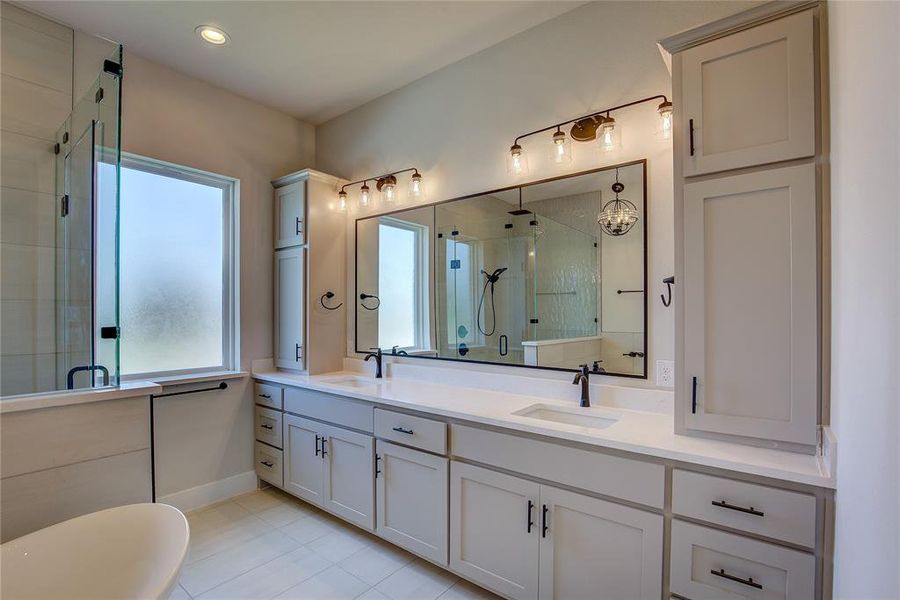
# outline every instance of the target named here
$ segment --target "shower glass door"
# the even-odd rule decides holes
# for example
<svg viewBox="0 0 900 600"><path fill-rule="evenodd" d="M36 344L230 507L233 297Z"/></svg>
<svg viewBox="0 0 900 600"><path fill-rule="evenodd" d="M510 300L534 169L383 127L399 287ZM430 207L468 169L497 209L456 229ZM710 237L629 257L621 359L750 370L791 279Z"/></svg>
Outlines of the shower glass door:
<svg viewBox="0 0 900 600"><path fill-rule="evenodd" d="M119 200L121 47L107 60L93 85L79 101L57 134L59 151L56 156L57 232L56 290L56 389L75 389L117 384L119 375L118 268L118 204Z"/></svg>

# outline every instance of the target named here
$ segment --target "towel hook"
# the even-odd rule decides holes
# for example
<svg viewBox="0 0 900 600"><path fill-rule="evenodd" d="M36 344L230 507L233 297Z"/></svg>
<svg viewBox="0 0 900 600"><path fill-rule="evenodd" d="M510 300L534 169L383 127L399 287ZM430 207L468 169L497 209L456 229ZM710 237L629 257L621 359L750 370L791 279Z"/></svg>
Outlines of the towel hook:
<svg viewBox="0 0 900 600"><path fill-rule="evenodd" d="M666 307L670 307L672 300L672 286L675 280L674 276L670 276L663 279L663 283L665 283L667 287L667 295L660 295L663 305Z"/></svg>
<svg viewBox="0 0 900 600"><path fill-rule="evenodd" d="M324 303L327 298L329 300L335 297L335 294L329 290L320 297L320 303L323 308L327 310L332 311L339 309L343 304L342 302L335 306L329 306Z"/></svg>

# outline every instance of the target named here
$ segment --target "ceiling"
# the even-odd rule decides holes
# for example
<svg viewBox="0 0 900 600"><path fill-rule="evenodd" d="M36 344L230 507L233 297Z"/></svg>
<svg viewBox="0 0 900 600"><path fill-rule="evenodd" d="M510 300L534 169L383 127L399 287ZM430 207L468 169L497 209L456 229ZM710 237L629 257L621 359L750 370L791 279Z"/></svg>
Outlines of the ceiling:
<svg viewBox="0 0 900 600"><path fill-rule="evenodd" d="M391 2L341 1L328 2L226 1L57 1L31 0L27 7L75 28L119 42L138 55L288 113L317 125L576 7L585 2L547 1ZM221 27L230 36L230 44L216 47L202 42L193 30L202 23Z"/></svg>

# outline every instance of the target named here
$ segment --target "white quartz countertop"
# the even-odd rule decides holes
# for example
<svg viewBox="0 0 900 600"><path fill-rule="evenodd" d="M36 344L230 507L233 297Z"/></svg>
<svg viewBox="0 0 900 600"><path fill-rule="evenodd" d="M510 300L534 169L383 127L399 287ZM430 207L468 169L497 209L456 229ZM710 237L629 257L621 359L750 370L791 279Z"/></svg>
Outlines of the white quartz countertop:
<svg viewBox="0 0 900 600"><path fill-rule="evenodd" d="M6 397L0 400L0 414L95 402L121 399L156 394L162 392L162 386L156 383L144 381L122 383L117 386L71 390Z"/></svg>
<svg viewBox="0 0 900 600"><path fill-rule="evenodd" d="M253 378L262 381L306 388L395 407L533 434L645 455L826 488L835 488L835 482L829 460L824 457L675 434L672 413L637 410L599 405L588 409L593 415L617 417L617 423L601 430L511 414L536 404L578 408L577 402L538 396L402 378L385 378L380 380L355 372L340 372L311 376L278 371L253 371ZM356 381L356 385L341 384L340 379Z"/></svg>

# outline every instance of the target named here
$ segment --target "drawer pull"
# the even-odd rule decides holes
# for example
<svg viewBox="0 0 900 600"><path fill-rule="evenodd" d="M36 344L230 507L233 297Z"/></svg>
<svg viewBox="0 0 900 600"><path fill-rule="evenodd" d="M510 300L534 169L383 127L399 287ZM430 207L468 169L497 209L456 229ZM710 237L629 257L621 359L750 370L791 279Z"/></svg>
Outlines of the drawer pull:
<svg viewBox="0 0 900 600"><path fill-rule="evenodd" d="M530 500L528 500L527 505L527 533L530 533L534 523L532 519L532 514L534 506L533 502Z"/></svg>
<svg viewBox="0 0 900 600"><path fill-rule="evenodd" d="M321 454L323 459L325 458L327 454L326 445L326 440L325 436L321 436Z"/></svg>
<svg viewBox="0 0 900 600"><path fill-rule="evenodd" d="M712 501L711 504L718 507L736 511L761 517L764 517L764 512L756 510L752 506L748 508L738 506L727 503L724 499L720 501Z"/></svg>
<svg viewBox="0 0 900 600"><path fill-rule="evenodd" d="M316 433L315 438L315 456L319 456L320 450L320 448L319 443L321 438Z"/></svg>
<svg viewBox="0 0 900 600"><path fill-rule="evenodd" d="M542 538L545 538L549 528L547 524L547 516L549 509L545 503L542 507Z"/></svg>
<svg viewBox="0 0 900 600"><path fill-rule="evenodd" d="M764 589L762 585L756 582L754 582L752 577L745 579L726 573L724 569L717 570L719 571L713 570L710 571L711 574L728 580L761 590Z"/></svg>
<svg viewBox="0 0 900 600"><path fill-rule="evenodd" d="M274 463L267 461L263 460L265 461L260 461L261 464L268 468L272 468L274 465Z"/></svg>
<svg viewBox="0 0 900 600"><path fill-rule="evenodd" d="M376 454L375 457L375 478L377 479L379 474L382 472L379 468L379 462L382 458L380 456Z"/></svg>
<svg viewBox="0 0 900 600"><path fill-rule="evenodd" d="M268 424L264 424L264 423L259 426L264 429L271 430L273 429L273 426Z"/></svg>
<svg viewBox="0 0 900 600"><path fill-rule="evenodd" d="M258 397L266 399L271 399L271 395L267 394L258 394Z"/></svg>
<svg viewBox="0 0 900 600"><path fill-rule="evenodd" d="M403 433L409 435L413 435L414 431L411 429L406 429L402 427L397 426L392 428L395 432Z"/></svg>

